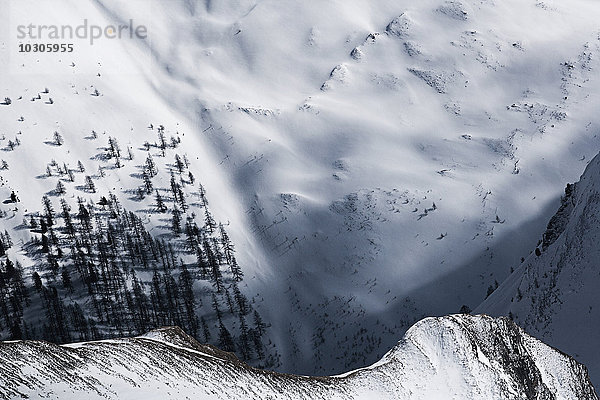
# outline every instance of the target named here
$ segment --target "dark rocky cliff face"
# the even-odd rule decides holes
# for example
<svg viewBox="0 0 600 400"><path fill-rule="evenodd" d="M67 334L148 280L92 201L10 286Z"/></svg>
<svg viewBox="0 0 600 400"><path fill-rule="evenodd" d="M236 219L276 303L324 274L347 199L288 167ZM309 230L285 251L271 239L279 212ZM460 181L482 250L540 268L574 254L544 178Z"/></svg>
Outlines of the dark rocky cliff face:
<svg viewBox="0 0 600 400"><path fill-rule="evenodd" d="M548 224L547 228L543 235L542 245L542 249L545 250L562 234L569 220L570 215L574 208L576 203L576 197L575 195L576 185L568 183L565 189L565 194L561 199L561 205L557 213L553 216Z"/></svg>

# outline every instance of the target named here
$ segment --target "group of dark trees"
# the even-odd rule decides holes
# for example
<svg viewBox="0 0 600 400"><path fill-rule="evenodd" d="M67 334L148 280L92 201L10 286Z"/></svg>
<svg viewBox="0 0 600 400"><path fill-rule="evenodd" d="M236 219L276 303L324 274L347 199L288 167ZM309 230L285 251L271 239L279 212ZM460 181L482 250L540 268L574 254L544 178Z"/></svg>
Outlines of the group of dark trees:
<svg viewBox="0 0 600 400"><path fill-rule="evenodd" d="M169 188L155 188L152 180L160 171L149 152L141 173L142 189L145 194L154 194L155 216L166 215L171 222L169 233L151 234L138 214L124 208L115 193L97 194L92 177L86 176L84 193L93 194L94 201L78 196L76 204L66 201L67 187L60 181L53 193L60 196L43 195L40 212L29 213L23 224L31 232L31 240L23 246L34 266L25 273L20 264L7 259L0 264L0 334L4 333L0 339L42 339L61 343L141 334L160 326L177 325L202 342L211 343L226 351L234 352L241 358L266 367L273 366L276 360L264 345L266 326L248 298L239 289L244 275L235 257L234 247L223 225L217 223L211 215L203 186L196 186L186 158L175 154ZM121 152L116 139L110 137L106 157L120 167ZM176 146L167 144L161 126L157 145L160 156ZM56 170L59 176L69 175L72 182L72 171L65 165L63 169L55 161L48 170L49 177ZM10 235L0 233L0 257L12 245ZM199 187L195 195L200 201L188 205L189 191ZM86 170L80 162L79 173Z"/></svg>
<svg viewBox="0 0 600 400"><path fill-rule="evenodd" d="M28 291L23 274L23 269L19 263L7 259L0 263L0 327L4 326L9 333L11 337L18 337L22 336L21 328L24 309L31 304Z"/></svg>

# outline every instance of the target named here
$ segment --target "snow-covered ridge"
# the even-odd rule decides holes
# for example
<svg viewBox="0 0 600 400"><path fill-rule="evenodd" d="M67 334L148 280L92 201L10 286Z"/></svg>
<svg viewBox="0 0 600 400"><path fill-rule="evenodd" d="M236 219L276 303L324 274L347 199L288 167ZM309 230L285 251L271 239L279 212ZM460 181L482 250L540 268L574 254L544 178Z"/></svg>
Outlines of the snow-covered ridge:
<svg viewBox="0 0 600 400"><path fill-rule="evenodd" d="M427 399L446 398L475 399L597 399L584 367L569 357L528 336L507 318L494 319L486 316L455 315L446 317L424 319L411 328L400 342L376 365L350 373L342 377L306 377L282 374L251 368L234 357L211 346L201 345L178 328L164 328L133 338L59 346L45 342L32 341L0 342L0 356L4 361L0 367L0 398L88 398L129 399L138 398L262 399L267 398L290 399Z"/></svg>

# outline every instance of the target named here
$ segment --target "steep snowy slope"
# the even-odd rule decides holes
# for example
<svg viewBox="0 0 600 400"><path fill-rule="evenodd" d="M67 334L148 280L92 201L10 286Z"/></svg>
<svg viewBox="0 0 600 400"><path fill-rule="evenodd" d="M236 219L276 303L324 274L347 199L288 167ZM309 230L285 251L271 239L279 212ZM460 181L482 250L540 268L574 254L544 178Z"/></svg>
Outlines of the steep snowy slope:
<svg viewBox="0 0 600 400"><path fill-rule="evenodd" d="M9 17L1 27L0 98L10 97L13 104L0 106L2 145L19 137L21 145L1 155L10 168L0 171L7 199L14 189L22 202L2 206L7 213L1 225L17 245L8 250L9 258L22 262L27 280L40 261L21 249L33 236L21 221L41 210L41 196L54 191L59 177L47 177L46 166L54 160L74 170L80 159L93 178L99 194L87 194L83 172L67 188L66 200L76 208L78 195L93 203L112 191L126 209L138 214L150 234L170 241L169 217L156 215L153 196L136 196L147 152L142 143L157 141L156 131L146 127L162 125L182 142L163 159L157 147L149 148L161 167L154 185L167 194L174 154L187 155L194 175L204 186L215 219L225 224L246 277L238 288L271 327L268 334L281 356L280 370L314 374L335 373L373 363L395 342L397 334L425 315L445 314L479 304L495 281L501 282L515 263L535 245L535 238L555 209L564 182L572 180L600 145L596 132L600 123L595 107L598 90L598 3L587 1L399 1L395 0L299 2L275 0L85 1L12 1L0 2L0 15ZM148 40L99 40L92 47L86 40L74 40L76 51L69 54L18 54L15 24L81 24L84 18L98 25L133 22L148 27ZM109 135L136 154L122 168L95 156L105 152ZM210 296L197 311L208 318L214 344L219 330L218 312L212 312ZM241 336L242 323L230 315L229 329ZM222 291L217 302L221 309L235 310ZM46 287L60 286L60 279L42 275ZM52 146L54 130L62 134L65 145ZM151 275L145 275L142 284L150 295ZM197 199L197 184L183 194ZM29 314L35 322L43 312ZM209 290L206 281L195 288Z"/></svg>
<svg viewBox="0 0 600 400"><path fill-rule="evenodd" d="M551 220L538 247L515 271L476 311L499 315L512 315L515 321L529 333L570 354L589 368L591 379L600 381L600 338L598 334L600 317L600 297L597 292L600 285L600 248L598 240L600 233L600 156L596 156L588 165L579 182L573 185L568 185L559 210Z"/></svg>
<svg viewBox="0 0 600 400"><path fill-rule="evenodd" d="M461 315L439 318L428 318L418 323L408 331L402 341L375 365L337 377L315 378L280 374L253 369L236 359L232 354L201 345L177 328L164 328L136 338L58 346L43 342L26 342L0 343L0 354L5 361L0 366L0 398L47 398L150 399L263 399L267 398L290 399L482 399L597 399L584 367L565 355L526 335L508 319Z"/></svg>

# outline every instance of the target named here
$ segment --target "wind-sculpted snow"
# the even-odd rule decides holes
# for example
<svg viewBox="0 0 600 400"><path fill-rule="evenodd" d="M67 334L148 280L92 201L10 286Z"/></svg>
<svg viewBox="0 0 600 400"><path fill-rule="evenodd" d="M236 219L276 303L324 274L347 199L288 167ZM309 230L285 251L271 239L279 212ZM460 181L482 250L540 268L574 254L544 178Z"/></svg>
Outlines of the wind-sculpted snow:
<svg viewBox="0 0 600 400"><path fill-rule="evenodd" d="M597 399L584 367L565 355L524 334L516 325L506 318L494 319L484 316L455 315L447 317L425 319L411 328L397 346L373 366L335 377L306 377L280 374L251 368L230 354L209 346L201 345L178 328L162 328L140 337L59 346L43 342L0 342L0 356L4 361L0 366L0 398L115 399L399 399L436 399L441 398L479 399L592 400Z"/></svg>

